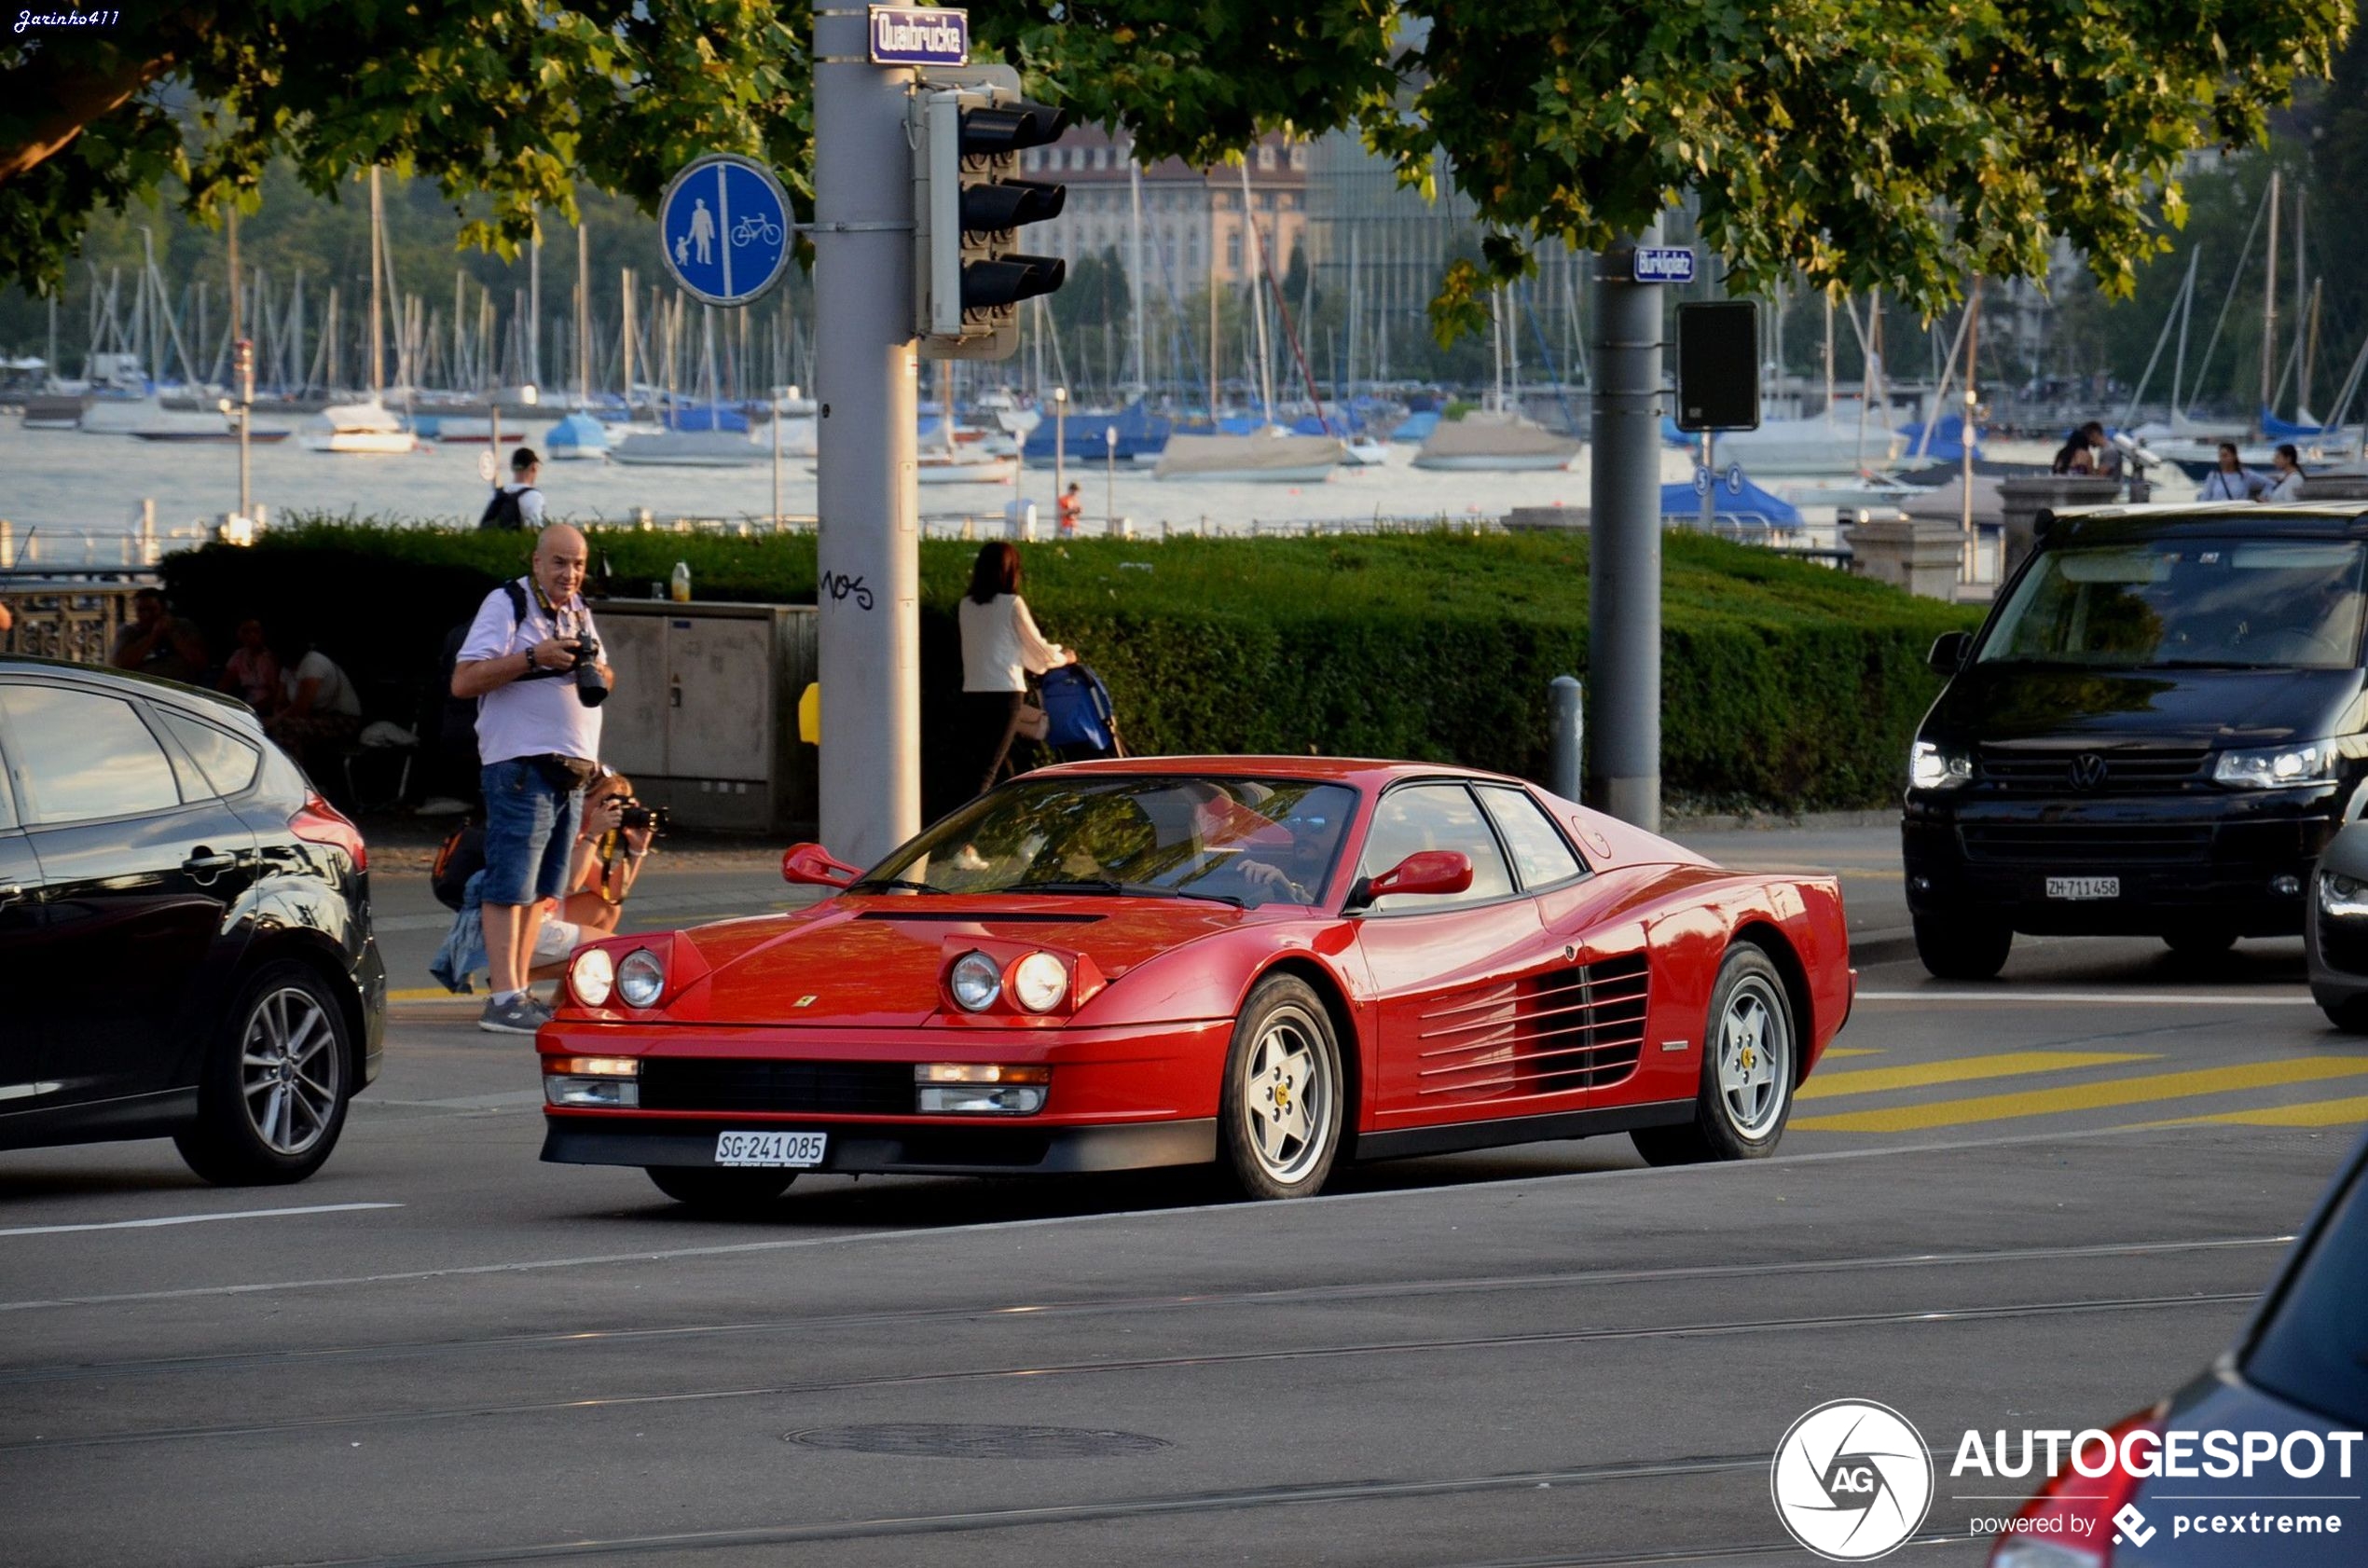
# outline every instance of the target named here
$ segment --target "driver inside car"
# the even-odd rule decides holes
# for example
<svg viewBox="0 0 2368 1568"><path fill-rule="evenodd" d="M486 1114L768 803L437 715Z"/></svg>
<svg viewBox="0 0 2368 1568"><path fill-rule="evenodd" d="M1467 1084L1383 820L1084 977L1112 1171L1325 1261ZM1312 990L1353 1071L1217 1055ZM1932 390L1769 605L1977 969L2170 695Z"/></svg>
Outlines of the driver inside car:
<svg viewBox="0 0 2368 1568"><path fill-rule="evenodd" d="M1162 793L1163 802L1183 805L1190 814L1174 837L1162 833L1161 864L1154 880L1186 892L1238 900L1253 905L1279 899L1310 904L1314 896L1274 860L1254 851L1290 846L1288 832L1255 810L1237 802L1224 788L1196 779ZM1152 808L1153 800L1146 797L1140 804Z"/></svg>

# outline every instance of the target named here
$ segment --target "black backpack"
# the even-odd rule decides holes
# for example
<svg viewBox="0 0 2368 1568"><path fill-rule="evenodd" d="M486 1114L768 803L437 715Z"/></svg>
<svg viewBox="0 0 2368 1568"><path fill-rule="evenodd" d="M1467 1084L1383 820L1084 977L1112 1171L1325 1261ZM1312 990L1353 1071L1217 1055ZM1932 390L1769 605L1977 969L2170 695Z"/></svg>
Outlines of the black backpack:
<svg viewBox="0 0 2368 1568"><path fill-rule="evenodd" d="M463 818L439 847L431 868L431 887L438 901L457 912L462 907L468 878L486 865L484 827L473 818Z"/></svg>
<svg viewBox="0 0 2368 1568"><path fill-rule="evenodd" d="M522 511L522 499L525 494L535 492L535 487L526 487L516 490L501 488L496 488L480 516L478 527L481 530L522 530L526 525Z"/></svg>

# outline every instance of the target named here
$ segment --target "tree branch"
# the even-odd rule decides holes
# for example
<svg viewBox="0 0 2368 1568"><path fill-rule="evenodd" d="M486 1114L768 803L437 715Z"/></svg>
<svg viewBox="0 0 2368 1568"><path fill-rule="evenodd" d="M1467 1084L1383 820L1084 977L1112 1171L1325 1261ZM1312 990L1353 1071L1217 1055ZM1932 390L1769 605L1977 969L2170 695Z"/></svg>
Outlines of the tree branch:
<svg viewBox="0 0 2368 1568"><path fill-rule="evenodd" d="M0 186L27 173L67 147L88 124L116 111L146 86L170 73L180 61L176 54L165 51L151 58L117 57L112 69L56 71L39 57L10 71L0 72L0 102L26 105L13 119L21 129L0 143Z"/></svg>

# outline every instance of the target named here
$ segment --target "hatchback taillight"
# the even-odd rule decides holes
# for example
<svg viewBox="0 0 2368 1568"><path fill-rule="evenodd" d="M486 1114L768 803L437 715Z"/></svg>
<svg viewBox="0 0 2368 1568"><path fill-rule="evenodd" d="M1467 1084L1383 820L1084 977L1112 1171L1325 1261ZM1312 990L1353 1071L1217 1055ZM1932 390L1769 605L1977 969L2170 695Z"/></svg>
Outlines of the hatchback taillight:
<svg viewBox="0 0 2368 1568"><path fill-rule="evenodd" d="M356 873L366 872L368 863L365 841L358 828L321 796L313 792L289 819L289 829L295 835L309 842L330 846L343 850L352 861Z"/></svg>

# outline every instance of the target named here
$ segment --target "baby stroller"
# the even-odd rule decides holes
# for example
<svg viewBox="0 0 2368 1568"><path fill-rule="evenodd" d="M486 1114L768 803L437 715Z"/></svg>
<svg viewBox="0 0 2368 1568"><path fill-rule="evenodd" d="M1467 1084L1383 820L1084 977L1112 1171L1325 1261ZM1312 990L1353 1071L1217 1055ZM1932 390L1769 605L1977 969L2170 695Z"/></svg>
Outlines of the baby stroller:
<svg viewBox="0 0 2368 1568"><path fill-rule="evenodd" d="M1075 664L1057 667L1039 677L1040 698L1049 724L1043 742L1063 763L1127 755L1115 718L1114 709L1107 686L1088 666Z"/></svg>

